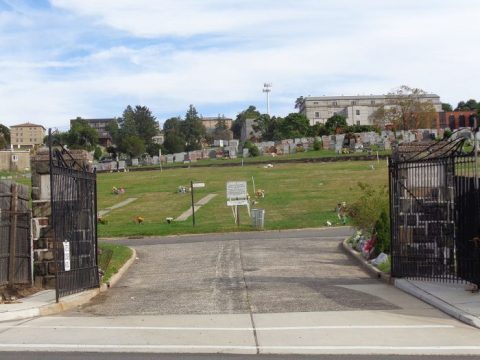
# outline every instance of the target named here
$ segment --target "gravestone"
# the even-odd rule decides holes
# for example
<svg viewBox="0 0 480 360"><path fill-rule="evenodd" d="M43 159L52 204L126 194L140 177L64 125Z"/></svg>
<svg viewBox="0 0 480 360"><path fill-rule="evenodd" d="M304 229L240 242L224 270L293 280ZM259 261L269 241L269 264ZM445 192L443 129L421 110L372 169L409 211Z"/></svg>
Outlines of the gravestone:
<svg viewBox="0 0 480 360"><path fill-rule="evenodd" d="M133 158L132 160L131 158L132 164L132 166L138 166L139 164L138 158Z"/></svg>

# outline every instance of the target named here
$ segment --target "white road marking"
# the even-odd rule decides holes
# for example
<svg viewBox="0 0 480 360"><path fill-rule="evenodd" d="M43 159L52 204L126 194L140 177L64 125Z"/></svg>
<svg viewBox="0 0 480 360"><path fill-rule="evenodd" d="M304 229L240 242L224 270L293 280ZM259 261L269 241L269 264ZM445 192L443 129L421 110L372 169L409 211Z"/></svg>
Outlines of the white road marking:
<svg viewBox="0 0 480 360"><path fill-rule="evenodd" d="M260 331L280 331L303 330L328 330L363 329L434 329L439 329L454 328L454 325L432 325L427 325L336 325L314 326L275 327L238 327L234 328L230 327L173 327L151 326L76 326L50 325L46 326L24 325L8 325L4 326L0 325L0 329L13 329L17 328L40 329L75 329L98 330L143 330L166 331L251 331L255 330Z"/></svg>
<svg viewBox="0 0 480 360"><path fill-rule="evenodd" d="M241 345L153 345L149 344L141 345L109 344L19 344L11 343L13 344L0 344L0 349L10 348L29 349L75 349L79 350L98 349L112 349L116 350L129 349L148 349L152 350L171 349L228 349L251 350L256 350L257 346ZM473 350L480 350L480 346L476 345L450 346L389 346L361 345L355 346L330 346L259 346L259 350L351 350L384 350L382 351L401 350L432 351Z"/></svg>

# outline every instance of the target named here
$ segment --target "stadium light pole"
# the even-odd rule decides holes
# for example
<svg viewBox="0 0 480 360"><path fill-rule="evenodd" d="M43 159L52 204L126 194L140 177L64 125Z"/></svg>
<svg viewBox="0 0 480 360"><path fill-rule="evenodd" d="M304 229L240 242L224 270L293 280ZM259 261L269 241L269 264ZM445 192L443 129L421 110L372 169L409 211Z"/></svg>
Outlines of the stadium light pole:
<svg viewBox="0 0 480 360"><path fill-rule="evenodd" d="M262 91L265 93L266 93L267 103L267 114L270 115L270 109L269 98L269 94L271 91L272 84L270 83L264 83L264 87Z"/></svg>

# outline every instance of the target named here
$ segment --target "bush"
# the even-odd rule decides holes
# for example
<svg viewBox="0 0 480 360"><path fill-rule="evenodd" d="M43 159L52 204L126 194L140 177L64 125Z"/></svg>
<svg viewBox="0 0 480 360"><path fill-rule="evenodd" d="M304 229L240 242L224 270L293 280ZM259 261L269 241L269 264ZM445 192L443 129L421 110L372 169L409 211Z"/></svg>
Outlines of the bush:
<svg viewBox="0 0 480 360"><path fill-rule="evenodd" d="M93 155L95 160L99 160L101 158L102 154L102 149L98 146L96 146L94 152L94 154Z"/></svg>
<svg viewBox="0 0 480 360"><path fill-rule="evenodd" d="M256 145L252 145L249 149L249 155L253 157L256 157L260 155L260 152L257 146Z"/></svg>
<svg viewBox="0 0 480 360"><path fill-rule="evenodd" d="M385 210L382 210L380 216L375 224L374 231L377 237L375 245L376 255L382 252L386 253L390 253L390 245L391 241L390 230L390 223L389 219Z"/></svg>
<svg viewBox="0 0 480 360"><path fill-rule="evenodd" d="M245 148L249 150L249 154L251 157L255 157L260 155L260 152L257 146L250 141L246 141L244 144L243 148Z"/></svg>
<svg viewBox="0 0 480 360"><path fill-rule="evenodd" d="M366 233L371 233L374 229L376 222L380 217L383 210L388 215L389 205L389 201L387 188L386 186L380 187L375 187L369 184L359 182L358 185L362 190L362 194L358 200L350 206L349 213L352 224Z"/></svg>
<svg viewBox="0 0 480 360"><path fill-rule="evenodd" d="M313 149L316 151L321 150L322 144L322 142L317 139L316 138L313 144Z"/></svg>

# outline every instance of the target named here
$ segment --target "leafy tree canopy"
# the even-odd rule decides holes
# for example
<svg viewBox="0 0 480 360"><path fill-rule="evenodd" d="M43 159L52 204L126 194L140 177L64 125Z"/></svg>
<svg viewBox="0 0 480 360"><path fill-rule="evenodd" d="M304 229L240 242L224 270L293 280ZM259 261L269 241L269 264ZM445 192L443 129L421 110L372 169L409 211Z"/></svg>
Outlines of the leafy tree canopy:
<svg viewBox="0 0 480 360"><path fill-rule="evenodd" d="M279 123L284 119L274 117L270 117L270 115L266 114L262 114L255 120L252 126L253 130L260 133L262 141L275 141L281 139L281 135L279 129Z"/></svg>
<svg viewBox="0 0 480 360"><path fill-rule="evenodd" d="M308 118L301 114L297 113L291 113L286 117L280 121L279 121L278 125L280 134L283 139L301 138L309 135L310 125Z"/></svg>
<svg viewBox="0 0 480 360"><path fill-rule="evenodd" d="M206 130L194 106L190 105L188 110L186 114L184 122L182 124L182 131L186 141L186 151L196 150L201 149L201 141L205 138Z"/></svg>
<svg viewBox="0 0 480 360"><path fill-rule="evenodd" d="M325 127L329 133L335 133L336 129L339 128L346 128L347 124L346 117L338 114L335 114L328 119L327 120L325 124Z"/></svg>
<svg viewBox="0 0 480 360"><path fill-rule="evenodd" d="M68 132L64 134L60 134L60 138L72 149L84 149L88 151L92 151L98 143L98 133L96 129L92 128L86 120L78 118L72 122L71 127Z"/></svg>
<svg viewBox="0 0 480 360"><path fill-rule="evenodd" d="M442 110L446 112L449 112L453 111L453 110L452 106L448 103L442 103Z"/></svg>
<svg viewBox="0 0 480 360"><path fill-rule="evenodd" d="M4 125L0 124L0 149L5 148L9 145L11 140L10 137L10 131L8 127Z"/></svg>
<svg viewBox="0 0 480 360"><path fill-rule="evenodd" d="M403 85L393 92L389 93L386 103L379 106L372 116L375 124L383 129L387 125L391 125L395 129L405 130L423 128L431 128L434 121L436 113L435 108L432 102L423 97L427 94L424 90Z"/></svg>
<svg viewBox="0 0 480 360"><path fill-rule="evenodd" d="M240 139L241 135L241 131L242 127L246 120L247 119L255 119L259 117L261 113L257 110L255 106L251 105L245 110L244 110L238 114L235 120L233 121L231 129L233 132L233 137L236 139Z"/></svg>

